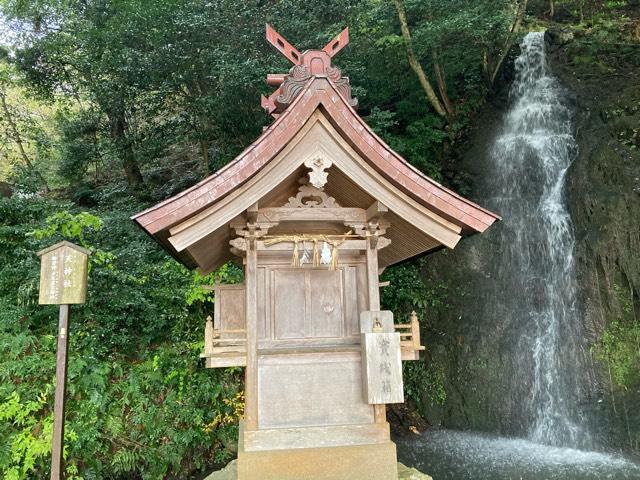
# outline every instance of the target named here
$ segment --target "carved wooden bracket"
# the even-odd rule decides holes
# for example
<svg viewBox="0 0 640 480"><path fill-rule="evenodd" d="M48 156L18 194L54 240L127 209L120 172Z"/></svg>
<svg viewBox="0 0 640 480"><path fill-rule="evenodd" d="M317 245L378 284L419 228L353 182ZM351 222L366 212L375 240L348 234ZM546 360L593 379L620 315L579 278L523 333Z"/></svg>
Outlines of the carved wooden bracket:
<svg viewBox="0 0 640 480"><path fill-rule="evenodd" d="M241 237L237 237L229 241L229 244L235 249L239 251L246 252L247 248L247 241L245 238Z"/></svg>
<svg viewBox="0 0 640 480"><path fill-rule="evenodd" d="M345 225L351 227L356 234L361 236L367 238L374 236L376 237L380 237L385 234L387 230L390 226L390 223L386 221L381 220L379 221L371 221L367 223L345 223Z"/></svg>
<svg viewBox="0 0 640 480"><path fill-rule="evenodd" d="M335 199L324 192L319 188L315 186L305 184L298 187L298 192L295 197L290 197L287 203L282 207L289 208L340 208L340 206ZM326 173L323 172L325 176L326 178Z"/></svg>
<svg viewBox="0 0 640 480"><path fill-rule="evenodd" d="M305 161L304 165L310 169L309 176L309 183L318 189L321 189L327 184L328 173L324 171L332 166L332 162L324 155L310 158Z"/></svg>
<svg viewBox="0 0 640 480"><path fill-rule="evenodd" d="M380 236L379 238L378 236L378 240L376 248L379 250L385 248L390 245L392 241L389 239L385 237Z"/></svg>
<svg viewBox="0 0 640 480"><path fill-rule="evenodd" d="M247 238L252 237L262 237L268 234L268 231L272 224L268 222L259 222L255 220L250 220L244 217L239 217L230 223L230 227L238 236ZM257 210L254 212L247 211L247 217L252 218L257 218L258 212Z"/></svg>
<svg viewBox="0 0 640 480"><path fill-rule="evenodd" d="M230 227L238 237L230 241L231 249L234 254L239 254L239 252L245 251L249 248L254 249L256 240L265 236L272 224L257 221L259 212L258 202L247 209L244 215L238 217L230 223Z"/></svg>

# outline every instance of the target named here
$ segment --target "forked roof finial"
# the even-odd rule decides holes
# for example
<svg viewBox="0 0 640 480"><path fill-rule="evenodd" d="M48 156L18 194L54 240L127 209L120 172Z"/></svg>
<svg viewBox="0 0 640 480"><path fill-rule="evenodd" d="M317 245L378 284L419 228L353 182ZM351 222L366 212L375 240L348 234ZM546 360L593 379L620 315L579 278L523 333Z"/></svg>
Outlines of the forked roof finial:
<svg viewBox="0 0 640 480"><path fill-rule="evenodd" d="M294 47L280 34L269 24L266 24L266 40L277 49L288 59L294 64L299 64L301 56L300 52Z"/></svg>
<svg viewBox="0 0 640 480"><path fill-rule="evenodd" d="M288 41L270 25L266 23L266 39L273 46L294 65L287 74L268 74L266 83L279 88L268 97L262 96L261 105L267 112L276 118L293 100L302 89L307 80L314 76L326 77L333 82L338 90L354 108L357 104L357 100L351 97L351 91L348 78L342 76L340 69L331 65L331 59L349 43L349 34L348 27L344 29L321 50L307 50L301 53Z"/></svg>

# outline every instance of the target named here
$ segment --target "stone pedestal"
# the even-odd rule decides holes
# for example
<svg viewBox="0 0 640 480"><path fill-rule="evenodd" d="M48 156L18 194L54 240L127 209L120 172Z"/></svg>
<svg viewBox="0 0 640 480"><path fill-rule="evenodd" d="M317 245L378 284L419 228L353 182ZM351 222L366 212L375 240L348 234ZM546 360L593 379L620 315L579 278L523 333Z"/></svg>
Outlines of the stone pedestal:
<svg viewBox="0 0 640 480"><path fill-rule="evenodd" d="M279 450L245 451L243 443L243 432L241 431L238 451L237 472L237 480L394 480L398 480L396 445L390 441L381 443L327 447L278 449Z"/></svg>
<svg viewBox="0 0 640 480"><path fill-rule="evenodd" d="M213 473L204 480L237 480L238 476L238 469L237 460L234 460L222 470ZM397 468L398 472L398 480L434 480L428 475L424 474L413 468L409 468L398 462Z"/></svg>

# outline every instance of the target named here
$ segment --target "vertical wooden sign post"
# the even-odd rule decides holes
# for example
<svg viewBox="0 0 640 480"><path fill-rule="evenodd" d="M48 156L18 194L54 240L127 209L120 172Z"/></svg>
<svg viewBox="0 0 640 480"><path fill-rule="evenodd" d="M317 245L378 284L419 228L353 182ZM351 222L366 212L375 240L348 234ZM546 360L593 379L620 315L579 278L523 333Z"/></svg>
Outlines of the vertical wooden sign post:
<svg viewBox="0 0 640 480"><path fill-rule="evenodd" d="M69 324L70 304L83 304L86 298L88 259L89 251L67 241L63 241L39 252L38 255L41 259L41 268L39 298L39 304L55 304L60 305L57 351L55 399L52 449L51 480L62 480L64 476L63 457L64 435L64 422Z"/></svg>
<svg viewBox="0 0 640 480"><path fill-rule="evenodd" d="M402 371L400 336L395 329L392 311L363 311L361 315L361 341L363 376L363 389L364 399L368 404L378 405L404 402L404 395Z"/></svg>

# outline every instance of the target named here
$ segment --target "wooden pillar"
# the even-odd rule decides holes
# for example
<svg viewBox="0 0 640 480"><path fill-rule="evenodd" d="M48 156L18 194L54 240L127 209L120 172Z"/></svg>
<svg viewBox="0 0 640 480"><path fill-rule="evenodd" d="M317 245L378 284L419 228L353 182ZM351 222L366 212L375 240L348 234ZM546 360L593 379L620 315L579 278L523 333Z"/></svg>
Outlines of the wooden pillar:
<svg viewBox="0 0 640 480"><path fill-rule="evenodd" d="M420 327L416 312L412 311L410 318L411 334L412 341L413 343L413 347L416 352L420 349L421 345L420 331ZM417 355L415 359L418 359Z"/></svg>
<svg viewBox="0 0 640 480"><path fill-rule="evenodd" d="M247 241L245 277L246 299L245 311L246 317L246 330L247 364L245 370L245 430L256 430L258 427L258 362L257 339L257 247L255 239Z"/></svg>
<svg viewBox="0 0 640 480"><path fill-rule="evenodd" d="M373 238L368 238L366 254L367 260L367 280L368 286L369 308L370 311L380 311L380 304L378 264L378 257L377 244ZM376 423L386 423L386 406L383 404L376 404L374 407L374 415Z"/></svg>
<svg viewBox="0 0 640 480"><path fill-rule="evenodd" d="M64 424L67 366L70 304L61 304L60 306L56 372L56 378L53 433L52 450L51 480L60 480L64 478L64 463L63 459L64 437Z"/></svg>
<svg viewBox="0 0 640 480"><path fill-rule="evenodd" d="M215 335L214 328L212 318L211 316L207 316L205 325L204 346L204 353L209 354L213 353L214 349L214 333ZM216 310L219 310L219 303L217 307L216 305ZM221 297L217 296L215 297L218 299Z"/></svg>
<svg viewBox="0 0 640 480"><path fill-rule="evenodd" d="M380 311L380 306L379 282L378 269L378 264L377 247L371 247L370 242L367 243L367 266L368 286L369 310L374 311Z"/></svg>

